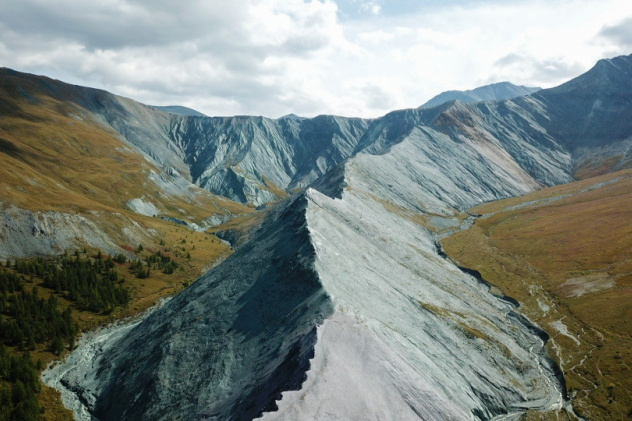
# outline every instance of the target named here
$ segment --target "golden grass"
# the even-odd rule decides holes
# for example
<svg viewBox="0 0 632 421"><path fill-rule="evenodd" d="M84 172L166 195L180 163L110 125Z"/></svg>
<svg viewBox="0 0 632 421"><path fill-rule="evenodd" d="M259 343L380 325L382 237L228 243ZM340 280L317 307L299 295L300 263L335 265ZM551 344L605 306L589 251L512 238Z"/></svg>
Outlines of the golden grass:
<svg viewBox="0 0 632 421"><path fill-rule="evenodd" d="M17 206L35 211L42 210L52 210L82 212L89 210L125 210L127 200L146 196L166 215L197 221L219 214L240 214L252 211L248 207L213 195L201 189L196 189L196 195L192 198L186 196L168 197L149 179L150 171L161 172L121 139L117 133L91 120L91 114L74 103L49 96L46 91L32 82L18 79L11 84L10 77L4 77L0 82L0 178L0 194ZM71 97L73 92L59 92L56 96Z"/></svg>
<svg viewBox="0 0 632 421"><path fill-rule="evenodd" d="M277 196L278 199L284 199L290 196L289 195L284 189L283 189L268 178L265 176L263 176L263 179L264 185L259 187L270 192Z"/></svg>
<svg viewBox="0 0 632 421"><path fill-rule="evenodd" d="M578 167L573 175L574 179L581 180L601 175L611 171L624 157L623 155L610 158L603 161L598 160L596 161L587 161L583 163Z"/></svg>
<svg viewBox="0 0 632 421"><path fill-rule="evenodd" d="M44 409L43 418L48 421L70 421L75 419L72 411L66 408L61 400L61 395L59 391L42 384L42 389L39 395L38 401L41 409Z"/></svg>
<svg viewBox="0 0 632 421"><path fill-rule="evenodd" d="M217 233L223 231L235 231L243 235L247 233L252 233L264 220L270 209L271 208L265 208L258 211L238 216L224 223L208 229L207 232L211 234Z"/></svg>
<svg viewBox="0 0 632 421"><path fill-rule="evenodd" d="M627 170L591 179L547 189L522 197L482 205L471 211L488 217L478 219L471 229L457 233L442 242L447 254L464 266L476 269L490 282L502 289L506 294L520 301L526 314L549 332L553 338L549 349L563 369L575 410L579 415L593 419L628 419L632 406L632 171ZM568 336L556 329L560 319L567 326ZM532 201L541 202L519 209L508 208ZM590 191L585 189L605 181L613 182ZM571 195L552 202L540 200Z"/></svg>

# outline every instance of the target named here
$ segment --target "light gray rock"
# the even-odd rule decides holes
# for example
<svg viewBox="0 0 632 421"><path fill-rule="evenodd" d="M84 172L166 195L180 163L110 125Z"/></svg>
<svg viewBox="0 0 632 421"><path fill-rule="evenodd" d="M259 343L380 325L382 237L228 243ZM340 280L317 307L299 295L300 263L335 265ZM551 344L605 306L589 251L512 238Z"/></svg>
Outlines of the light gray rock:
<svg viewBox="0 0 632 421"><path fill-rule="evenodd" d="M135 222L124 217L113 215L120 227L116 235L106 231L92 220L99 221L99 214L82 215L59 212L34 212L30 210L10 206L0 210L0 259L20 257L45 256L59 254L88 246L100 249L109 254L128 253L117 244L136 244L149 239L156 235L156 231L145 229Z"/></svg>
<svg viewBox="0 0 632 421"><path fill-rule="evenodd" d="M316 183L335 193L334 198L311 188L273 210L260 230L231 257L128 333L94 362L64 380L81 394L95 397L87 406L98 419L251 419L265 413L264 418L313 419L326 415L347 419L453 419L488 418L506 413L519 414L529 408L556 409L562 406L564 390L556 375L556 367L542 354L545 334L525 319L511 304L489 293L488 288L437 255L432 234L409 220L408 208L417 210L417 198L431 214L451 216L451 206L441 200L447 193L436 187L446 181L410 182L428 174L428 167L401 162L403 156L419 156L426 142L413 136L381 155L359 154ZM379 182L385 174L393 174L393 186ZM479 193L461 191L463 204ZM453 181L450 193L460 191L460 185Z"/></svg>
<svg viewBox="0 0 632 421"><path fill-rule="evenodd" d="M131 200L126 203L129 209L137 213L147 216L157 216L161 213L157 207L149 201L146 201L141 198L136 198Z"/></svg>

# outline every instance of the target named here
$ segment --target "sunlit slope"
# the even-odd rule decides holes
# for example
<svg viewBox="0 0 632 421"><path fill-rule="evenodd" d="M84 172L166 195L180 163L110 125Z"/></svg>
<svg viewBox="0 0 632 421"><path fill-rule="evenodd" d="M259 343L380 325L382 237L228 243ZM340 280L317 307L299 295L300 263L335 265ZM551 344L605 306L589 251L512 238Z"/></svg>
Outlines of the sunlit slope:
<svg viewBox="0 0 632 421"><path fill-rule="evenodd" d="M460 264L480 271L483 277L523 304L523 311L553 335L553 353L557 355L565 375L576 412L597 419L625 419L630 416L632 408L632 377L629 369L632 364L632 221L632 171L627 170L545 190L525 196L475 207L471 212L483 215L471 229L456 234L442 241L446 252Z"/></svg>
<svg viewBox="0 0 632 421"><path fill-rule="evenodd" d="M66 248L90 245L113 253L125 245L148 241L166 230L173 224L157 220L153 216L173 217L183 221L201 224L213 218L220 221L251 210L246 207L213 195L159 169L116 133L91 119L91 113L74 103L57 99L65 95L57 91L54 99L47 89L43 89L36 78L15 78L5 73L0 80L0 199L2 212L0 218L6 222L0 230L1 237L0 257L57 253ZM134 203L140 203L142 215L132 211Z"/></svg>
<svg viewBox="0 0 632 421"><path fill-rule="evenodd" d="M167 113L134 101L99 90L75 86L46 78L0 68L6 98L1 105L4 114L32 118L33 112L15 106L14 101L38 107L43 96L60 103L51 109L74 120L92 121L142 152L160 171L182 187L188 182L214 193L242 203L260 205L278 200L314 181L341 162L368 147L374 152L384 146L388 147L420 131L431 129L443 133L456 143L477 147L486 157L510 172L523 172L537 183L548 186L626 168L632 164L631 84L632 60L628 55L598 62L589 72L558 87L504 101L486 101L470 104L452 101L432 108L401 110L373 120L324 115L313 118L284 117L279 119L250 116L218 117L188 116Z"/></svg>

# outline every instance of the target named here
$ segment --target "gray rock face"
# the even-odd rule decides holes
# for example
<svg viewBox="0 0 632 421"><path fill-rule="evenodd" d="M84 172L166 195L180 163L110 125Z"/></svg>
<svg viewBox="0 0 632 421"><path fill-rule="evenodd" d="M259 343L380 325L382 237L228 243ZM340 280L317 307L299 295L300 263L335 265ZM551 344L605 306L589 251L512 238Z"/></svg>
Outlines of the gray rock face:
<svg viewBox="0 0 632 421"><path fill-rule="evenodd" d="M75 87L51 81L47 87L52 94L63 91L65 100L74 101L90 113L89 117L113 129L143 152L151 160L180 177L212 192L245 203L259 205L280 199L282 192L303 188L344 160L367 148L372 152L386 148L417 131L431 129L446 134L453 141L486 143L494 154L509 155L525 171L542 185L551 185L572 180L575 169L588 162L600 162L616 157L619 161L612 169L619 169L632 164L632 108L630 104L630 56L600 61L591 71L557 88L538 91L505 83L491 85L451 97L456 99L434 107L397 111L375 120L368 120L328 116L302 118L290 115L276 120L249 116L218 118L172 114L97 90ZM464 104L471 101L517 97L513 99Z"/></svg>
<svg viewBox="0 0 632 421"><path fill-rule="evenodd" d="M462 91L453 90L444 92L434 97L418 108L432 108L443 104L443 103L457 100L466 103L473 103L483 101L489 101L510 99L531 94L542 89L535 87L518 86L509 82L501 82L487 85L470 90Z"/></svg>
<svg viewBox="0 0 632 421"><path fill-rule="evenodd" d="M532 179L530 183L532 189L544 185L548 186L572 181L572 155L556 142L539 124L537 118L530 109L519 108L511 101L495 103L465 104L457 101L429 110L405 110L391 113L370 126L357 148L357 152L384 153L394 145L405 140L414 134L424 133L430 136L427 148L436 148L431 160L437 163L443 160L450 160L451 155L462 154L459 165L468 165L473 157L483 166L478 172L463 174L468 178L476 178L490 171L494 171L499 174L509 171ZM495 186L504 189L511 178L502 177L505 181ZM444 166L444 173L449 173L449 166ZM479 151L474 155L468 153L473 149ZM442 165L448 165L447 161Z"/></svg>
<svg viewBox="0 0 632 421"><path fill-rule="evenodd" d="M320 116L313 119L296 119L286 118L275 120L258 117L246 117L191 119L175 122L171 129L171 136L185 154L184 160L190 167L191 176L195 183L212 192L243 202L249 202L257 205L277 199L274 188L290 190L304 187L350 155L367 125L366 120L326 116Z"/></svg>
<svg viewBox="0 0 632 421"><path fill-rule="evenodd" d="M67 251L73 251L87 244L111 254L128 253L116 243L128 243L148 240L156 234L154 230L143 228L137 223L121 215L115 216L120 227L116 235L105 231L91 220L81 215L59 212L36 212L11 206L0 210L0 259L19 257L46 256L53 254L61 254ZM97 212L93 216L99 218Z"/></svg>
<svg viewBox="0 0 632 421"><path fill-rule="evenodd" d="M232 117L224 118L192 117L165 113L124 98L117 97L103 92L85 89L82 93L82 104L94 113L97 119L120 133L122 137L136 146L154 161L166 167L173 167L184 177L211 192L244 203L259 205L279 199L278 191L300 189L313 181L344 159L350 156L368 124L367 120L328 116L320 116L312 119L284 118L276 120L259 117Z"/></svg>
<svg viewBox="0 0 632 421"><path fill-rule="evenodd" d="M251 419L274 407L274 403L280 393L293 385L299 389L312 356L316 327L333 311L331 302L323 288L313 267L315 255L305 220L306 199L298 198L282 208L275 210L256 236L215 270L211 272L136 327L97 361L97 371L73 372L64 380L84 396L90 396L94 406L91 410L99 419ZM138 353L131 359L130 349Z"/></svg>
<svg viewBox="0 0 632 421"><path fill-rule="evenodd" d="M615 143L632 138L632 56L622 56L611 59L601 60L588 72L556 88L540 91L532 97L545 105L544 115L549 117L549 121L543 124L550 135L562 145L573 151L583 147L596 147Z"/></svg>
<svg viewBox="0 0 632 421"><path fill-rule="evenodd" d="M421 206L429 213L450 219L454 210L442 199L455 192L461 204L474 200L482 191L465 191L454 179L424 178L434 168L416 163L414 157L428 153L424 146L429 137L410 137L381 155L361 154L340 165L316 183L326 192L335 192L334 198L311 188L275 209L257 233L231 257L144 321L105 351L97 360L69 371L62 381L85 398L91 412L97 419L250 419L258 417L294 420L319 418L326 414L344 419L486 419L503 414L519 414L527 408L556 409L562 405L564 388L556 376L556 368L544 355L542 333L519 314L515 306L489 293L488 288L437 255L432 234L408 219Z"/></svg>

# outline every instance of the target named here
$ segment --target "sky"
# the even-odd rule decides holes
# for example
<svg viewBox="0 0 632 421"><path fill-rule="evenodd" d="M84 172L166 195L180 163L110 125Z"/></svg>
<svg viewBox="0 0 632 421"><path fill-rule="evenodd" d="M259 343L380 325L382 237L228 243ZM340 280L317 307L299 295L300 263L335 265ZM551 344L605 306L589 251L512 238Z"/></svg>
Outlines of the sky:
<svg viewBox="0 0 632 421"><path fill-rule="evenodd" d="M291 113L308 117L325 114L374 118L396 109L417 107L442 91L470 89L494 82L509 81L518 85L554 87L590 69L599 59L632 53L632 8L627 0L515 0L441 0L206 0L3 0L0 6L0 66L54 78L70 83L99 88L152 105L183 105L212 116L259 115L275 118Z"/></svg>

